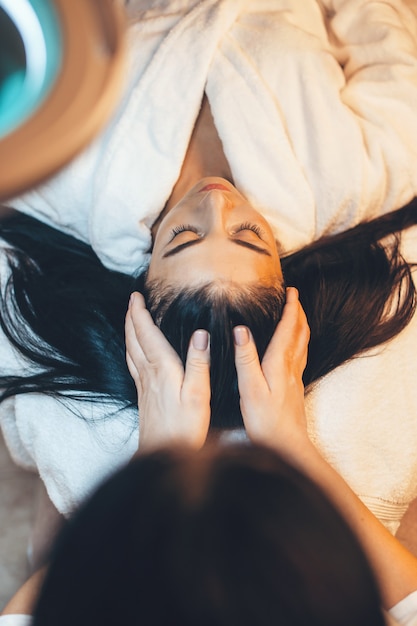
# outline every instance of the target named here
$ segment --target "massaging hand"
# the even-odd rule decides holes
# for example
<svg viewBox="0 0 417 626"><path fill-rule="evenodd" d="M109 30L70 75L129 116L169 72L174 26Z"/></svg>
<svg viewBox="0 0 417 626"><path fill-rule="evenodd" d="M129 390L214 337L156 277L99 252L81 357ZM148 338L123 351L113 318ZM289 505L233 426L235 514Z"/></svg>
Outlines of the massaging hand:
<svg viewBox="0 0 417 626"><path fill-rule="evenodd" d="M235 359L238 376L241 409L246 430L250 439L279 447L283 452L291 450L291 446L299 441L304 441L307 436L304 405L304 391L302 376L307 360L307 350L310 333L305 314L298 299L298 291L294 288L287 288L287 300L282 317L270 342L260 365L253 337L245 326L240 326L235 329Z"/></svg>
<svg viewBox="0 0 417 626"><path fill-rule="evenodd" d="M145 306L143 296L136 292L132 297L126 317L125 331L126 335L127 365L138 390L140 448L157 446L181 441L199 449L204 443L208 432L210 418L209 340L207 331L198 330L193 334L188 352L185 370L178 355L155 324Z"/></svg>

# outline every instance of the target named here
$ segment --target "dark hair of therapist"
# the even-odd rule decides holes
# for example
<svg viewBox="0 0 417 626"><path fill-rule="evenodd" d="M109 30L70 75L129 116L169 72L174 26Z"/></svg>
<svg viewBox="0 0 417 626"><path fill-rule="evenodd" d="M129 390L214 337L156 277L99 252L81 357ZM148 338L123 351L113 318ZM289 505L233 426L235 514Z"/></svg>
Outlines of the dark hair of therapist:
<svg viewBox="0 0 417 626"><path fill-rule="evenodd" d="M105 484L70 522L58 543L35 615L35 626L99 626L133 624L148 626L362 626L384 625L381 603L371 571L355 537L340 515L313 483L271 450L258 445L232 444L196 452L184 447L164 449L141 456Z"/></svg>

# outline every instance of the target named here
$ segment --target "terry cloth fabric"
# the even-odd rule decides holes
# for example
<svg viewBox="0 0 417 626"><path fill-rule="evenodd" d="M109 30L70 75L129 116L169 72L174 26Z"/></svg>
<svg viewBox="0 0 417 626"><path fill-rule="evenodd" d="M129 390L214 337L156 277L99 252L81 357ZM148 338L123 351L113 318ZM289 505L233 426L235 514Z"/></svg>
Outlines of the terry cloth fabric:
<svg viewBox="0 0 417 626"><path fill-rule="evenodd" d="M417 626L417 591L414 591L394 606L388 613L388 619L387 626Z"/></svg>
<svg viewBox="0 0 417 626"><path fill-rule="evenodd" d="M237 187L271 223L283 253L294 251L324 233L340 231L367 217L372 217L407 203L417 191L417 19L410 2L361 0L207 0L138 0L129 3L132 21L129 31L129 65L120 105L109 125L91 147L56 178L10 204L90 243L106 266L131 273L146 265L151 242L150 227L166 203L178 177L204 92L208 96L215 123Z"/></svg>
<svg viewBox="0 0 417 626"><path fill-rule="evenodd" d="M415 382L417 367L417 316L415 315L409 325L392 340L367 352L334 370L314 385L312 391L306 395L306 406L310 437L328 461L337 469L372 512L394 533L409 504L417 495L417 390ZM407 260L417 262L417 226L404 232L401 250ZM417 268L413 273L416 282Z"/></svg>
<svg viewBox="0 0 417 626"><path fill-rule="evenodd" d="M33 623L33 619L31 616L19 614L10 614L8 615L0 616L0 626L31 626Z"/></svg>
<svg viewBox="0 0 417 626"><path fill-rule="evenodd" d="M33 393L14 396L0 403L0 423L6 444L14 461L23 468L39 473L50 499L59 512L67 517L108 476L130 460L138 446L137 410L122 410L114 404L93 402L87 398L83 401L59 401L45 394ZM34 373L36 368L15 351L2 332L0 332L0 358L2 375L20 375ZM4 290L10 273L6 259L6 245L0 241L0 297L4 297Z"/></svg>

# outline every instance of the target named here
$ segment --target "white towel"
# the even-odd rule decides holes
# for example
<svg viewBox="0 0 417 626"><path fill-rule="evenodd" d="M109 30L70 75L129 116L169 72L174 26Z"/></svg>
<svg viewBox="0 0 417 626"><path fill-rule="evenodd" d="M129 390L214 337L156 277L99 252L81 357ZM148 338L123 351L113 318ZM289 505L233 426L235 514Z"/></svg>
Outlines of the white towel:
<svg viewBox="0 0 417 626"><path fill-rule="evenodd" d="M136 410L122 410L108 420L104 419L105 415L118 410L115 406L85 401L64 403L44 394L33 393L18 395L0 403L0 423L6 444L14 461L25 469L38 472L44 483L50 499L59 512L67 516L108 476L128 462L138 448L138 422ZM15 350L0 331L1 375L22 375L25 371L32 373L37 369ZM5 253L6 246L3 242L0 247L0 268L1 298L9 273Z"/></svg>
<svg viewBox="0 0 417 626"><path fill-rule="evenodd" d="M353 489L381 521L395 534L401 519L411 501L417 497L417 393L416 381L417 363L417 316L415 315L409 325L394 339L365 353L338 368L319 381L308 395L306 403L310 437L330 463L341 473ZM417 226L405 232L402 251L409 260L417 261ZM415 281L417 276L417 270L413 271Z"/></svg>

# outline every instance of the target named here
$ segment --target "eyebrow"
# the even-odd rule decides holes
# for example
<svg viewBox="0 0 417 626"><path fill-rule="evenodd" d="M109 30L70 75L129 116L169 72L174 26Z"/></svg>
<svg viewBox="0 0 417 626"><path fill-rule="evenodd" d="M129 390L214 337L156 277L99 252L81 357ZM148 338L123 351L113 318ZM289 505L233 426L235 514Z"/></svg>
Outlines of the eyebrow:
<svg viewBox="0 0 417 626"><path fill-rule="evenodd" d="M205 240L202 237L197 239L193 239L184 243L182 243L167 252L163 254L163 258L167 258L172 256L191 246L196 245L200 243ZM270 257L272 256L269 251L252 243L243 240L237 239L228 239L236 244L259 253Z"/></svg>

